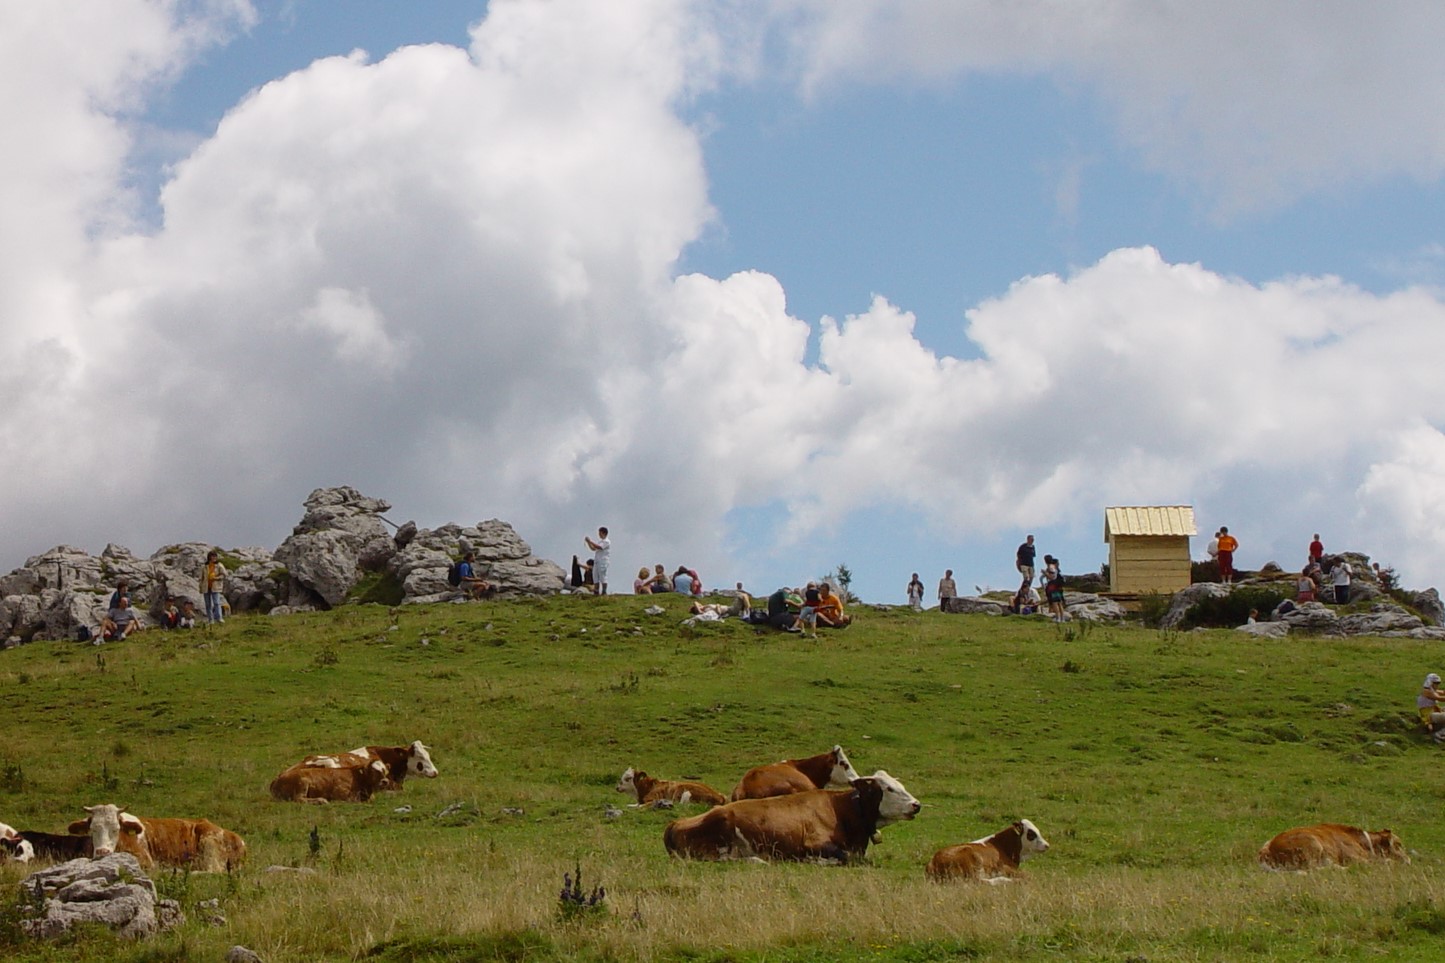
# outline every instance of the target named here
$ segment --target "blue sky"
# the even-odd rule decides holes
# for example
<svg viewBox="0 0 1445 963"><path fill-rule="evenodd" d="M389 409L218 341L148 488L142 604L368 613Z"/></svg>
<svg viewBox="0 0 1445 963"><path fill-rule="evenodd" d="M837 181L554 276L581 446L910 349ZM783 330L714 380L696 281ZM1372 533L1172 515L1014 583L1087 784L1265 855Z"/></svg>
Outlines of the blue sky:
<svg viewBox="0 0 1445 963"><path fill-rule="evenodd" d="M1354 5L1080 3L587 0L422 3L93 0L12 28L6 118L32 150L0 167L13 217L0 236L12 270L0 277L0 387L14 412L0 446L25 472L0 532L0 568L64 541L94 550L113 540L142 553L193 537L227 545L280 543L312 487L351 483L425 526L495 516L511 520L540 553L564 562L598 522L613 527L618 566L689 563L710 582L764 590L848 563L865 600L898 602L913 570L931 586L948 566L963 587L1009 585L1013 548L1029 530L1074 572L1099 567L1105 504L1193 503L1203 526L1239 532L1242 564L1296 563L1311 533L1399 566L1410 584L1429 584L1445 557L1445 399L1432 366L1442 344L1441 129L1443 13L1425 2L1377 4L1364 26ZM118 447L136 468L95 491Z"/></svg>

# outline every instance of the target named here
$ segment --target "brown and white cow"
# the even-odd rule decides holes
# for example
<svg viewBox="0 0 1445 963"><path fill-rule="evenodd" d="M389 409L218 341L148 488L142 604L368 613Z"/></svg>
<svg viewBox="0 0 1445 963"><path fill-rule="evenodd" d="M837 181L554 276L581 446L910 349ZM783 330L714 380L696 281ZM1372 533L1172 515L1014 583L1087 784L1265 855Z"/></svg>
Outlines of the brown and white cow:
<svg viewBox="0 0 1445 963"><path fill-rule="evenodd" d="M802 759L787 760L754 768L746 772L732 793L731 800L757 799L827 788L846 788L860 777L849 762L841 746L835 745L830 752Z"/></svg>
<svg viewBox="0 0 1445 963"><path fill-rule="evenodd" d="M699 859L788 859L843 863L863 857L880 826L916 817L922 806L898 781L880 769L873 776L854 779L849 789L841 791L815 790L765 798L740 800L714 807L706 813L673 821L664 830L664 846L671 855Z"/></svg>
<svg viewBox="0 0 1445 963"><path fill-rule="evenodd" d="M133 854L144 868L151 868L157 865L184 867L201 872L221 872L238 868L245 856L245 844L241 837L204 819L137 817L114 804L85 807L88 817L69 824L68 831L73 835L89 835L94 857L101 858L119 850Z"/></svg>
<svg viewBox="0 0 1445 963"><path fill-rule="evenodd" d="M341 769L346 768L364 767L374 760L381 760L387 768L390 784L382 788L400 790L408 773L434 779L438 772L429 754L429 750L419 739L407 746L390 747L380 746L365 746L343 753L308 756L294 767Z"/></svg>
<svg viewBox="0 0 1445 963"><path fill-rule="evenodd" d="M1369 831L1347 825L1327 823L1289 829L1273 837L1258 851L1258 860L1265 868L1275 870L1304 870L1328 865L1341 866L1376 858L1400 860L1408 864L1410 860L1399 838L1390 830Z"/></svg>
<svg viewBox="0 0 1445 963"><path fill-rule="evenodd" d="M300 764L291 767L279 774L269 785L270 794L277 800L325 803L330 801L353 802L367 802L377 791L389 787L391 783L386 765L378 759L361 765L337 768L311 767Z"/></svg>
<svg viewBox="0 0 1445 963"><path fill-rule="evenodd" d="M720 792L700 782L659 780L650 776L645 772L628 767L622 775L615 788L617 792L636 795L638 806L652 806L663 800L681 804L698 803L709 805L721 805L728 801Z"/></svg>
<svg viewBox="0 0 1445 963"><path fill-rule="evenodd" d="M947 847L936 852L926 867L927 875L934 880L957 879L980 880L991 883L1006 882L1018 874L1021 862L1032 854L1047 852L1049 845L1029 819L1020 819L1004 829L973 842Z"/></svg>

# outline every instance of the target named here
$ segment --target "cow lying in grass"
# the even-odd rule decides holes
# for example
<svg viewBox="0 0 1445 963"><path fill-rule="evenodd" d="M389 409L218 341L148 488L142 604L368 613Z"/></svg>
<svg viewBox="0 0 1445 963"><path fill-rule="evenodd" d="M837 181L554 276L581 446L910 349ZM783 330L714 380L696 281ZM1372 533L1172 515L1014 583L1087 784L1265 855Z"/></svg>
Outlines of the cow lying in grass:
<svg viewBox="0 0 1445 963"><path fill-rule="evenodd" d="M1325 866L1341 866L1372 859L1396 859L1408 864L1410 860L1400 840L1391 830L1369 831L1343 824L1318 824L1289 829L1273 837L1258 851L1258 860L1265 868L1275 870L1304 870Z"/></svg>
<svg viewBox="0 0 1445 963"><path fill-rule="evenodd" d="M926 867L927 876L935 880L958 879L979 880L993 884L1011 881L1018 873L1022 861L1033 854L1048 851L1049 845L1029 819L1021 819L994 834L969 843L947 847L936 852Z"/></svg>
<svg viewBox="0 0 1445 963"><path fill-rule="evenodd" d="M841 746L835 745L830 752L802 759L787 760L754 768L746 772L731 794L732 801L764 798L828 788L846 788L860 777L851 765Z"/></svg>
<svg viewBox="0 0 1445 963"><path fill-rule="evenodd" d="M149 869L158 865L182 867L201 872L219 872L237 869L244 859L246 848L241 837L204 819L160 818L138 817L113 804L84 807L89 816L69 825L68 830L73 835L88 836L95 858L103 857L117 851L128 852L135 856L143 868Z"/></svg>
<svg viewBox="0 0 1445 963"><path fill-rule="evenodd" d="M862 858L879 828L890 823L914 818L922 806L897 780L881 770L870 777L854 779L850 788L842 791L817 790L759 799L747 799L716 806L703 814L673 821L664 830L664 846L671 855L699 859L813 860L837 865Z"/></svg>
<svg viewBox="0 0 1445 963"><path fill-rule="evenodd" d="M696 782L662 780L651 777L644 771L627 768L614 789L618 792L636 795L638 806L653 806L663 801L682 804L697 803L708 805L721 805L728 801L720 792L702 783Z"/></svg>
<svg viewBox="0 0 1445 963"><path fill-rule="evenodd" d="M326 767L310 767L300 764L291 767L279 774L269 785L270 794L277 800L317 803L340 802L368 802L376 792L391 786L386 765L379 759L357 766L332 768Z"/></svg>
<svg viewBox="0 0 1445 963"><path fill-rule="evenodd" d="M386 768L389 784L382 788L400 790L408 774L418 775L427 778L436 778L438 772L429 754L429 750L419 739L407 746L365 746L343 753L308 756L291 768L320 768L339 769L363 767L376 760L380 760Z"/></svg>

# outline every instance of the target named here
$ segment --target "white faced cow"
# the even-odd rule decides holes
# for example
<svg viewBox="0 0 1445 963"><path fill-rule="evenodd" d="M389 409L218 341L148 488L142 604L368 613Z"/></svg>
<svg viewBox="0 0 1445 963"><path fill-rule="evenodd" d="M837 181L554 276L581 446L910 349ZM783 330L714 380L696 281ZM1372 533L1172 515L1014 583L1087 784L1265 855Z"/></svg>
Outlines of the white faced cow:
<svg viewBox="0 0 1445 963"><path fill-rule="evenodd" d="M6 824L0 822L0 858L8 859L23 863L28 862L35 857L34 846L18 832Z"/></svg>
<svg viewBox="0 0 1445 963"><path fill-rule="evenodd" d="M700 815L673 821L664 831L664 846L671 855L699 859L808 860L833 864L845 863L863 857L879 828L890 823L914 818L922 806L898 781L882 770L869 777L855 779L849 789L841 791L815 790L757 799L744 799L717 806Z"/></svg>
<svg viewBox="0 0 1445 963"><path fill-rule="evenodd" d="M709 805L720 805L728 801L720 792L702 783L696 782L661 780L650 776L645 772L628 767L615 787L616 792L637 796L636 806L653 806L663 801L684 804L691 802Z"/></svg>
<svg viewBox="0 0 1445 963"><path fill-rule="evenodd" d="M731 800L756 799L826 788L848 788L859 776L851 765L841 746L835 745L830 752L802 759L794 759L756 767L747 771L733 791Z"/></svg>
<svg viewBox="0 0 1445 963"><path fill-rule="evenodd" d="M142 867L151 868L157 865L185 867L202 872L223 872L239 867L245 856L245 844L241 837L204 819L156 818L137 817L125 811L125 807L105 804L85 808L88 814L85 819L71 823L67 830L73 835L89 835L94 857L101 858L119 850L136 856Z"/></svg>
<svg viewBox="0 0 1445 963"><path fill-rule="evenodd" d="M341 769L363 767L379 759L387 768L389 783L380 788L399 790L408 774L434 779L438 772L429 754L429 750L419 739L408 746L389 747L381 746L365 746L343 753L308 756L294 767Z"/></svg>
<svg viewBox="0 0 1445 963"><path fill-rule="evenodd" d="M969 843L947 847L936 852L926 868L928 877L936 880L955 879L970 879L993 883L1007 882L1017 875L1022 861L1033 854L1047 852L1049 845L1029 819L1020 819L1004 829L989 836Z"/></svg>

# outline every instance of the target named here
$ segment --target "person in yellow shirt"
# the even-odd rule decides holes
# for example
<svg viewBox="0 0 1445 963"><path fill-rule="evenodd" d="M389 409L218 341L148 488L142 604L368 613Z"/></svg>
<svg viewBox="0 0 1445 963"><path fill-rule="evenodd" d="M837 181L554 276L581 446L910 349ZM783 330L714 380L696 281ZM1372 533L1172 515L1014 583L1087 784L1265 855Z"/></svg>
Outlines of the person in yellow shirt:
<svg viewBox="0 0 1445 963"><path fill-rule="evenodd" d="M818 625L841 628L851 624L851 618L844 613L841 599L833 592L830 583L824 582L819 587L819 600L815 615Z"/></svg>
<svg viewBox="0 0 1445 963"><path fill-rule="evenodd" d="M224 618L222 607L222 592L224 587L225 569L219 561L218 552L213 550L208 553L201 577L199 587L204 599L206 612L209 621L213 624L224 623Z"/></svg>
<svg viewBox="0 0 1445 963"><path fill-rule="evenodd" d="M1221 582L1226 584L1232 582L1234 574L1233 555L1239 546L1237 540L1229 534L1227 527L1221 527L1218 539L1218 550L1217 559Z"/></svg>

